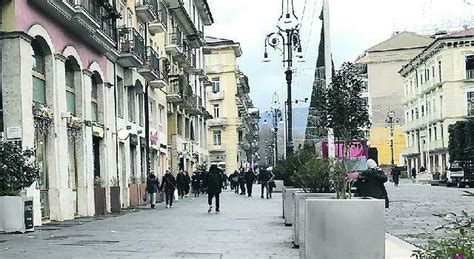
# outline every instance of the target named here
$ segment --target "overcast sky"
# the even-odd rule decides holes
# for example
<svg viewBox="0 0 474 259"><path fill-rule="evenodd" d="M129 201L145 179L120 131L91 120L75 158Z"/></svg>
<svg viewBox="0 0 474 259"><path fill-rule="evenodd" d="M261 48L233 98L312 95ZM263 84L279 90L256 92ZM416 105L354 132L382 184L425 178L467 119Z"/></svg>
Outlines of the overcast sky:
<svg viewBox="0 0 474 259"><path fill-rule="evenodd" d="M332 53L336 67L346 61L353 61L368 48L390 37L393 32L407 30L426 34L436 30L458 27L465 25L474 26L474 0L338 0L330 0L331 37ZM252 99L255 105L262 110L266 110L271 106L273 92L278 92L282 104L286 96L286 90L281 55L276 51L268 51L272 62L263 64L264 38L269 33L275 31L276 22L281 13L281 0L208 0L214 17L215 23L207 29L206 35L231 39L240 42L243 52L242 56L238 62L241 70L249 77ZM296 12L301 21L302 30L301 34L305 59L305 63L296 63L293 90L293 97L301 99L310 97L321 24L319 17L322 5L322 0L293 0Z"/></svg>

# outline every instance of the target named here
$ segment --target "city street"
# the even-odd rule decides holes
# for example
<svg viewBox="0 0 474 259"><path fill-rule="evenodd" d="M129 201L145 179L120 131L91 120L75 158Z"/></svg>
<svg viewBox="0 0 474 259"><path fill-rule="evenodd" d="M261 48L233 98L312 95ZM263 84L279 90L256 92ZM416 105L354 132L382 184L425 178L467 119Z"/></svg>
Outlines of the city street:
<svg viewBox="0 0 474 259"><path fill-rule="evenodd" d="M118 217L109 217L102 220L77 220L39 227L34 233L15 235L0 235L0 258L61 258L67 255L68 258L102 258L106 257L165 258L298 258L298 249L292 249L291 236L292 228L284 226L281 216L281 194L275 194L273 199L260 199L257 185L254 189L254 197L249 198L226 191L221 195L221 214L207 214L207 195L194 199L190 198L178 201L171 209L166 209L163 203L157 205L157 210L144 209Z"/></svg>
<svg viewBox="0 0 474 259"><path fill-rule="evenodd" d="M435 214L445 214L449 212L453 212L459 215L463 209L469 213L474 213L474 197L462 196L463 191L468 189L448 188L444 186L432 186L428 185L414 184L407 180L402 180L399 187L394 187L393 183L387 183L386 185L390 201L390 207L386 212L386 231L406 241L415 245L425 244L423 240L425 236L434 233L438 235L442 235L443 231L433 231L438 227L442 225L444 221L438 217L432 215Z"/></svg>
<svg viewBox="0 0 474 259"><path fill-rule="evenodd" d="M254 187L254 197L249 198L226 191L221 195L221 214L207 213L207 195L196 198L188 198L177 202L172 209L165 209L163 203L157 205L157 209L142 208L111 216L79 219L59 223L55 222L38 228L32 233L9 235L0 235L0 258L57 258L66 255L73 258L84 258L125 257L144 258L152 256L161 258L298 258L298 250L291 248L291 227L285 227L281 215L281 193L274 194L274 200L259 199L259 184ZM452 211L457 213L464 209L474 213L474 198L461 196L463 189L440 187L416 184L403 180L397 189L391 182L386 184L391 202L391 208L387 210L386 225L387 232L408 242L417 245L424 244L423 237L427 234L433 233L435 228L444 222L432 214Z"/></svg>

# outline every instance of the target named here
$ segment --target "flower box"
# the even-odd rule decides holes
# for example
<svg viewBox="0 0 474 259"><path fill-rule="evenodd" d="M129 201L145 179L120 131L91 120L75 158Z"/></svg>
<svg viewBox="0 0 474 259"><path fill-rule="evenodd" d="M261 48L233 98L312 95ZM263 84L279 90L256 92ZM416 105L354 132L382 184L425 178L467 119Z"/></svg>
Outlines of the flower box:
<svg viewBox="0 0 474 259"><path fill-rule="evenodd" d="M381 259L385 258L385 200L356 198L354 199L305 199L305 221L304 240L300 241L300 258L350 258Z"/></svg>
<svg viewBox="0 0 474 259"><path fill-rule="evenodd" d="M19 232L24 233L28 231L34 231L33 220L33 197L6 196L0 196L0 232L9 233Z"/></svg>
<svg viewBox="0 0 474 259"><path fill-rule="evenodd" d="M107 210L106 209L106 198L105 187L94 186L94 195L95 211L95 215L105 215Z"/></svg>
<svg viewBox="0 0 474 259"><path fill-rule="evenodd" d="M113 213L117 213L121 211L121 207L120 192L120 186L112 186L114 187L110 187L110 198L111 212Z"/></svg>
<svg viewBox="0 0 474 259"><path fill-rule="evenodd" d="M285 224L286 226L290 226L293 224L294 220L294 203L293 194L298 192L302 192L304 191L300 188L285 188L284 193L283 199L284 205L283 204L284 210L284 214Z"/></svg>
<svg viewBox="0 0 474 259"><path fill-rule="evenodd" d="M330 199L336 197L336 193L293 193L294 203L294 221L292 226L293 228L292 237L293 243L295 247L299 247L301 240L305 240L303 236L305 225L305 208L304 204L306 199Z"/></svg>
<svg viewBox="0 0 474 259"><path fill-rule="evenodd" d="M138 206L139 202L139 185L137 184L129 184L129 191L130 207L134 207Z"/></svg>

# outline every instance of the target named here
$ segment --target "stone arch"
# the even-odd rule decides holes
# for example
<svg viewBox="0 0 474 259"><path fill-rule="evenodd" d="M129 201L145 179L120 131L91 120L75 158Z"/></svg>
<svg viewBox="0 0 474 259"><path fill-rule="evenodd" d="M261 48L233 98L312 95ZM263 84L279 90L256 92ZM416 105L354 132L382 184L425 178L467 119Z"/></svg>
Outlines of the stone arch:
<svg viewBox="0 0 474 259"><path fill-rule="evenodd" d="M101 78L102 82L102 83L106 81L107 81L104 76L104 74L101 67L100 66L97 62L94 61L89 65L88 69L94 73L95 73Z"/></svg>
<svg viewBox="0 0 474 259"><path fill-rule="evenodd" d="M49 54L55 53L54 45L46 29L40 25L36 24L31 27L30 28L27 33L35 39L39 39L43 42L41 44L43 48L47 48L49 51L48 55Z"/></svg>
<svg viewBox="0 0 474 259"><path fill-rule="evenodd" d="M77 70L81 70L84 68L81 60L80 56L77 51L73 46L68 46L63 50L62 55L65 57L69 59L70 57L74 58L74 59L78 66Z"/></svg>

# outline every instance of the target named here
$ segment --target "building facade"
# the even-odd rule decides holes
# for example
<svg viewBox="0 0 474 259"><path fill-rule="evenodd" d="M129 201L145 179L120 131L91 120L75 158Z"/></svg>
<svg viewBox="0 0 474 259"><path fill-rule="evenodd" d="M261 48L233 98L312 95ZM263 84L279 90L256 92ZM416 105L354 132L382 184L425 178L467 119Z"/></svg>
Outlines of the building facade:
<svg viewBox="0 0 474 259"><path fill-rule="evenodd" d="M400 73L404 78L404 111L405 123L403 127L407 147L403 151L403 156L409 169L415 168L418 172L421 167L426 168L428 173L444 173L449 165L449 157L448 148L449 134L448 129L450 125L474 115L474 29L470 28L462 31L437 34L435 41L431 44L401 69Z"/></svg>
<svg viewBox="0 0 474 259"><path fill-rule="evenodd" d="M208 121L208 131L210 162L225 168L225 172L229 174L242 167L251 167L254 161L258 138L258 123L259 111L253 105L248 95L250 89L248 79L237 67L237 58L242 55L240 44L231 40L210 37L206 37L205 58L206 62L207 76L211 82L211 86L207 91L208 98L207 105L213 118Z"/></svg>
<svg viewBox="0 0 474 259"><path fill-rule="evenodd" d="M402 121L404 120L404 111L402 101L404 90L403 88L404 84L403 78L398 72L400 68L421 52L427 46L432 42L432 38L419 35L409 32L401 32L393 34L392 37L368 49L355 63L361 65L361 74L367 87L362 97L366 98L372 125L370 129L368 138L370 147L377 148L379 164L391 164L390 130L387 126L386 120L388 113L393 110L396 117ZM401 151L405 147L404 134L401 127L402 122L394 125L393 134L394 164L403 164L401 157Z"/></svg>
<svg viewBox="0 0 474 259"><path fill-rule="evenodd" d="M188 110L200 107L198 116L188 119L195 122L196 133L205 136L204 107L198 100L202 97L204 72L202 49L202 26L212 24L212 16L205 0L186 1L130 0L91 1L73 0L17 0L1 2L2 24L0 37L1 69L1 131L4 142L11 140L8 133L13 129L21 129L21 143L24 148L35 148L42 177L38 183L27 190L26 195L34 197L34 222L36 226L47 220L67 220L79 216L91 216L99 213L96 189L104 189L104 211L111 212L111 187L120 187L119 206L125 208L134 204L137 191L134 186L144 181L149 170L161 176L174 162L171 158L178 146L170 137L169 116L178 115L184 108L177 108L172 99L174 86L179 85L180 95L184 92L185 70L172 49L183 50L185 43L178 40L177 28L189 29L184 36L190 41L192 55L199 55L194 59L187 58L186 62L193 62L188 80L200 83L188 84L186 89L194 99ZM204 160L207 153L205 144L195 148ZM176 126L171 119L171 128ZM206 139L199 138L202 144Z"/></svg>

